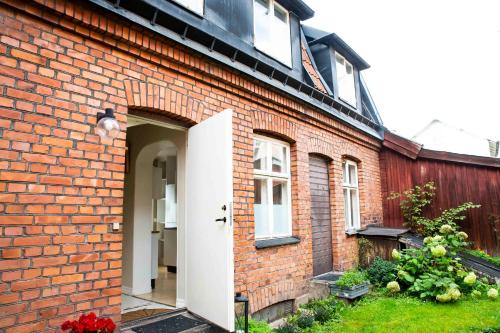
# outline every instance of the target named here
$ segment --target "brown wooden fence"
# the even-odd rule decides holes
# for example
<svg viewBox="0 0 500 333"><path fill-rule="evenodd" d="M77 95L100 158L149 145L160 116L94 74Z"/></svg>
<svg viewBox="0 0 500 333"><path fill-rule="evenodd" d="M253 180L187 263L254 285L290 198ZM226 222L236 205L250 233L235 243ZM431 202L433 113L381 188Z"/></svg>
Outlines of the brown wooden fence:
<svg viewBox="0 0 500 333"><path fill-rule="evenodd" d="M434 181L437 187L437 191L433 206L425 213L429 216L438 216L441 210L457 206L462 203L469 202L480 204L481 208L471 210L467 215L467 219L462 224L463 230L468 233L475 247L486 251L491 254L500 255L500 159L496 158L480 157L427 150L414 142L390 133L386 133L380 161L382 183L384 199L384 227L403 227L403 220L399 206L399 200L389 200L385 199L392 192L400 192L430 181Z"/></svg>

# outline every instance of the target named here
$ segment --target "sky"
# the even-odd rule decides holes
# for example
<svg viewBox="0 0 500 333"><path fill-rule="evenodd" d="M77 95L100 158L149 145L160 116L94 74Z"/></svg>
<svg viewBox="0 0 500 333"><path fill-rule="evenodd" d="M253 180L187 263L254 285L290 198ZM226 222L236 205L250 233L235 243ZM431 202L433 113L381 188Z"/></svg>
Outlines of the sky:
<svg viewBox="0 0 500 333"><path fill-rule="evenodd" d="M493 140L500 140L500 0L304 0L316 13L314 18L307 20L304 24L337 34L372 66L362 73L386 127L396 133L410 138L434 119L438 119L451 125Z"/></svg>

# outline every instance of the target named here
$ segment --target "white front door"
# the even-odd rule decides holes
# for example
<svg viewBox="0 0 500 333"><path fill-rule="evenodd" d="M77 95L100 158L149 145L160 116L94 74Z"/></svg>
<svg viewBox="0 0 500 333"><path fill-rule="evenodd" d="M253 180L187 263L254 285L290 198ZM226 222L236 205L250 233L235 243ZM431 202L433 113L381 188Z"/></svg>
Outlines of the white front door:
<svg viewBox="0 0 500 333"><path fill-rule="evenodd" d="M186 290L187 298L186 303L188 310L231 332L234 330L234 266L233 243L232 201L233 197L232 139L232 110L226 110L213 116L188 130L186 212Z"/></svg>

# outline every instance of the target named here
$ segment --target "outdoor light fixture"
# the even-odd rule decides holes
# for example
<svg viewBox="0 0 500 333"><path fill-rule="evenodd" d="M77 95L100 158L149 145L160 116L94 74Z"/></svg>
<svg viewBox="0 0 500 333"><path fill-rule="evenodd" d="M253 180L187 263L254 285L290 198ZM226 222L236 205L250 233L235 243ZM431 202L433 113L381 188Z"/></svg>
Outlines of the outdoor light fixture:
<svg viewBox="0 0 500 333"><path fill-rule="evenodd" d="M113 139L117 137L120 132L120 128L119 124L114 115L113 109L109 108L106 108L104 113L97 113L97 123L95 129L95 133L99 135L103 139Z"/></svg>
<svg viewBox="0 0 500 333"><path fill-rule="evenodd" d="M248 333L249 329L248 319L249 306L249 302L248 298L237 292L234 300L235 302L235 333Z"/></svg>

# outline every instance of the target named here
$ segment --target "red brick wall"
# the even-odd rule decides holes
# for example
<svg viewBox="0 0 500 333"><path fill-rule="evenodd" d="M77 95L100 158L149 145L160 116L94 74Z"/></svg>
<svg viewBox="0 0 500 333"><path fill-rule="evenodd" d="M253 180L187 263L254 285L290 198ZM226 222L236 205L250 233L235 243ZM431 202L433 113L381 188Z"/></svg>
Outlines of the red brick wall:
<svg viewBox="0 0 500 333"><path fill-rule="evenodd" d="M350 267L355 261L355 240L343 234L343 210L340 183L342 155L349 155L360 159L362 223L379 222L382 217L378 156L380 143L291 98L226 69L166 40L148 34L113 17L87 8L87 4L74 1L28 1L0 0L0 248L0 329L8 332L54 331L61 322L89 310L120 320L121 256L121 232L111 232L110 223L122 221L125 131L126 114L130 108L139 108L180 120L190 126L228 107L235 110L234 180L236 289L250 294L253 312L280 300L293 298L307 292L307 280L312 275L308 180L308 153L320 153L332 158L332 217L335 266L340 269ZM254 130L267 131L292 141L293 230L302 240L299 244L258 251L254 248L253 206L252 134ZM111 142L102 142L93 132L96 114L106 107L114 108L123 130L119 138Z"/></svg>

